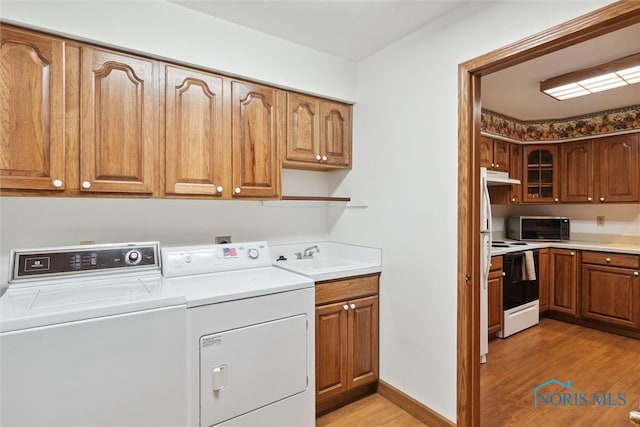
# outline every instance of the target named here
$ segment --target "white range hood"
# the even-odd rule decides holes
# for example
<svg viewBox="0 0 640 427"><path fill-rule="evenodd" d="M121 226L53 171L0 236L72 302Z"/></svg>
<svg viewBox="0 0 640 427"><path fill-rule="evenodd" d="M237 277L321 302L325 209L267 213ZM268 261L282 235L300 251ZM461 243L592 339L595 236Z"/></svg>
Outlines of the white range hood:
<svg viewBox="0 0 640 427"><path fill-rule="evenodd" d="M487 185L490 186L506 185L517 184L521 184L521 180L510 178L507 172L503 172L491 171L487 170Z"/></svg>

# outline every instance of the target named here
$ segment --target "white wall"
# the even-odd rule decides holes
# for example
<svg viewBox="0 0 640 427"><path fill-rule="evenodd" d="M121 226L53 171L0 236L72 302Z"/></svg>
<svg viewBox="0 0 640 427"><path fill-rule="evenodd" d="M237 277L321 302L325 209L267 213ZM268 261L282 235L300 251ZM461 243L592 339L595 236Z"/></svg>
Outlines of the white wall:
<svg viewBox="0 0 640 427"><path fill-rule="evenodd" d="M1 0L0 15L3 20L76 38L184 62L285 87L345 100L355 100L355 65L350 62L225 21L161 0L106 1L95 0L57 1Z"/></svg>
<svg viewBox="0 0 640 427"><path fill-rule="evenodd" d="M380 321L380 377L451 420L456 418L456 368L457 174L457 68L460 63L600 7L608 2L524 2L481 2L465 6L358 64L357 76L357 104L354 109L354 170L345 177L339 176L332 185L339 192L369 201L369 208L358 210L330 211L330 239L376 246L383 248Z"/></svg>

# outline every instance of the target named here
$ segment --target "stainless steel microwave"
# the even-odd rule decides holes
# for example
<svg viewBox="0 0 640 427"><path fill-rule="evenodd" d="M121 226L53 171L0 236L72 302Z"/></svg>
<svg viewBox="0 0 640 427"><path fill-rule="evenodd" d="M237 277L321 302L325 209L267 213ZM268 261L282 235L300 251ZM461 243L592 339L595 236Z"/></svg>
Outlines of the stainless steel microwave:
<svg viewBox="0 0 640 427"><path fill-rule="evenodd" d="M559 241L570 240L570 218L566 217L540 216L519 216L508 218L507 234L509 238L519 240L544 241Z"/></svg>

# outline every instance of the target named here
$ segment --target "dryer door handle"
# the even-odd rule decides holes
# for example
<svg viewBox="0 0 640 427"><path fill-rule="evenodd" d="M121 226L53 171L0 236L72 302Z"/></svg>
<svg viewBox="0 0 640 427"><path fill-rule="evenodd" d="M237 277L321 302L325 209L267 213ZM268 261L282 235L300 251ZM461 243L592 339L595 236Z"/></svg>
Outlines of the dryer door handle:
<svg viewBox="0 0 640 427"><path fill-rule="evenodd" d="M215 393L220 391L227 387L228 379L228 369L227 365L221 365L212 369L212 391Z"/></svg>

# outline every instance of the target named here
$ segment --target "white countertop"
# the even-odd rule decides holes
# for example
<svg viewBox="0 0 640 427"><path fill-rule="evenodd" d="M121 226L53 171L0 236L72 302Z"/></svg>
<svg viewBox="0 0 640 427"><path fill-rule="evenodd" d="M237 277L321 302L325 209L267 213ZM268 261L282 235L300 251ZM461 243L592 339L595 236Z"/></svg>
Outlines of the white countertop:
<svg viewBox="0 0 640 427"><path fill-rule="evenodd" d="M634 254L640 254L640 245L625 243L607 243L599 242L577 241L566 241L562 242L528 242L532 245L539 249L546 248L556 248L595 251L600 251L621 253ZM525 250L527 250L522 248L515 247L511 248L493 248L491 252L491 256L498 256L510 252Z"/></svg>
<svg viewBox="0 0 640 427"><path fill-rule="evenodd" d="M305 242L307 243L283 244L271 244L270 248L273 265L286 270L307 276L316 282L382 272L382 258L381 249L333 242ZM319 262L304 262L308 260L296 260L295 252L303 252L307 248L317 246L320 250L314 254L314 260ZM287 260L279 260L280 256Z"/></svg>

